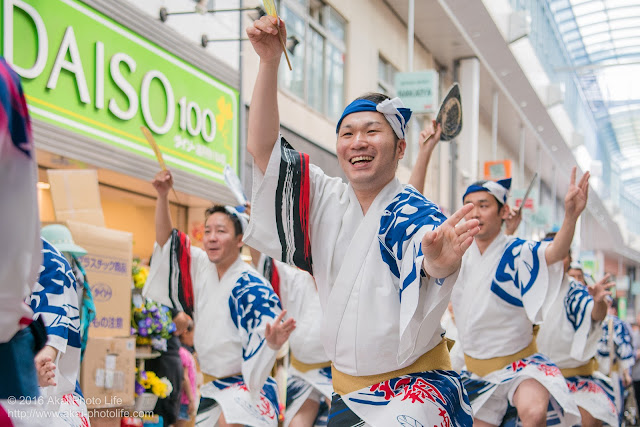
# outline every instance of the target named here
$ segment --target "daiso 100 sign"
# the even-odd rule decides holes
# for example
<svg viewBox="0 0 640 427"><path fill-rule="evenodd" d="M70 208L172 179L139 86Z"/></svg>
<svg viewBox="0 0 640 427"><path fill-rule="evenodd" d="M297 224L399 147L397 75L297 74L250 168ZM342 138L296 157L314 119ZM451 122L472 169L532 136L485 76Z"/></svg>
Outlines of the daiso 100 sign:
<svg viewBox="0 0 640 427"><path fill-rule="evenodd" d="M237 172L238 132L238 92L234 89L147 40L93 9L75 0L2 0L2 54L22 78L24 89L31 116L145 157L155 158L139 127L143 124L153 132L167 163L172 166L222 183L224 164L230 164Z"/></svg>

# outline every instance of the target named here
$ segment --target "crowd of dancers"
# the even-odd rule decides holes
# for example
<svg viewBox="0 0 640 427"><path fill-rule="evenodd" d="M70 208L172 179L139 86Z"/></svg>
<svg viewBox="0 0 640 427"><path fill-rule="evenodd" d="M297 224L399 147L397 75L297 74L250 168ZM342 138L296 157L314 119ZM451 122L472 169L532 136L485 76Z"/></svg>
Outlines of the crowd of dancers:
<svg viewBox="0 0 640 427"><path fill-rule="evenodd" d="M336 126L336 154L347 181L326 175L280 135L277 99L277 76L282 49L277 32L287 33L283 21L265 15L246 30L260 63L248 119L247 147L255 162L250 206L214 206L206 211L203 250L191 245L188 236L173 228L168 199L173 183L171 171L159 171L152 183L158 194L155 220L156 242L143 295L172 309L178 333L193 325L193 343L204 378L196 418L197 425L302 426L380 426L618 425L621 421L624 387L635 359L628 328L611 312L611 283L607 278L589 283L580 264L572 261L571 246L577 222L588 201L589 172L578 178L574 167L564 202L564 219L559 229L538 242L515 237L522 214L508 205L511 180L479 181L469 186L462 197L462 207L447 218L434 203L422 194L428 161L442 130L434 121L422 136L421 152L409 185L402 185L394 175L406 148L406 128L412 113L399 99L372 92L354 100L345 109ZM18 425L86 425L88 421L77 379L81 344L77 295L65 296L66 289L79 288L57 277L77 282L79 264L39 238L32 143L26 108L18 82L4 63L3 107L11 114L3 136L0 161L0 238L7 243L0 272L2 291L0 323L0 361L10 380L0 384L0 419ZM64 396L53 420L17 418L10 396ZM244 245L251 247L252 265L243 261L239 254ZM45 263L35 262L42 251ZM40 283L35 291L27 284Z"/></svg>

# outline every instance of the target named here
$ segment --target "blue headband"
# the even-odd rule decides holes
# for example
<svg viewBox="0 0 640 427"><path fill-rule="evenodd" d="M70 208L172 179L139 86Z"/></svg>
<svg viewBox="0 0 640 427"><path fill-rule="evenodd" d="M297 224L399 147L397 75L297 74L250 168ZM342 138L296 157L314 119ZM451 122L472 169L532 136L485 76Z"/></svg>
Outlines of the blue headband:
<svg viewBox="0 0 640 427"><path fill-rule="evenodd" d="M336 126L336 135L339 131L340 125L346 116L353 113L365 111L370 111L379 112L384 115L391 126L394 132L399 139L406 139L406 127L412 113L410 109L405 107L400 99L396 97L392 99L387 99L378 104L370 100L360 99L355 100L346 107Z"/></svg>
<svg viewBox="0 0 640 427"><path fill-rule="evenodd" d="M498 180L497 182L491 181L487 181L480 185L472 185L467 188L462 198L464 203L464 199L467 195L475 192L484 191L488 192L494 196L499 203L506 204L510 187L513 179L509 178L508 179Z"/></svg>

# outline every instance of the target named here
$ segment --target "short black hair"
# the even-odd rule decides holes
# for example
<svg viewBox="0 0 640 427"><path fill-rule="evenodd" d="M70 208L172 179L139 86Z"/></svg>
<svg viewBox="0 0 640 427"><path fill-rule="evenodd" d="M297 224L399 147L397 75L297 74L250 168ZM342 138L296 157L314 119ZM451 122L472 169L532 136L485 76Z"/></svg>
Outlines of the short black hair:
<svg viewBox="0 0 640 427"><path fill-rule="evenodd" d="M484 184L488 182L488 180L480 180L471 184L471 186L477 186L482 187L485 185ZM498 204L498 211L499 211L503 208L504 204L505 203L500 202L494 195L487 191L496 201Z"/></svg>
<svg viewBox="0 0 640 427"><path fill-rule="evenodd" d="M238 217L232 214L228 211L224 205L214 205L205 211L205 223L210 216L216 213L223 213L228 216L234 225L235 236L243 234L242 225Z"/></svg>

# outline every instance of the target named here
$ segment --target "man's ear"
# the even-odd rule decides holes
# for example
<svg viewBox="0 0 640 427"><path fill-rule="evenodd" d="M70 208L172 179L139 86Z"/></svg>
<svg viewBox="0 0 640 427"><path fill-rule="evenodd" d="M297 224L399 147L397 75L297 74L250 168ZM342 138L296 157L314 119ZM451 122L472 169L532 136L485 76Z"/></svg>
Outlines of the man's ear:
<svg viewBox="0 0 640 427"><path fill-rule="evenodd" d="M511 207L507 204L505 203L502 207L500 212L499 213L501 219L504 220L508 219L509 215L511 211Z"/></svg>
<svg viewBox="0 0 640 427"><path fill-rule="evenodd" d="M399 139L397 145L397 149L398 159L402 159L404 156L406 148L406 140L404 139Z"/></svg>

